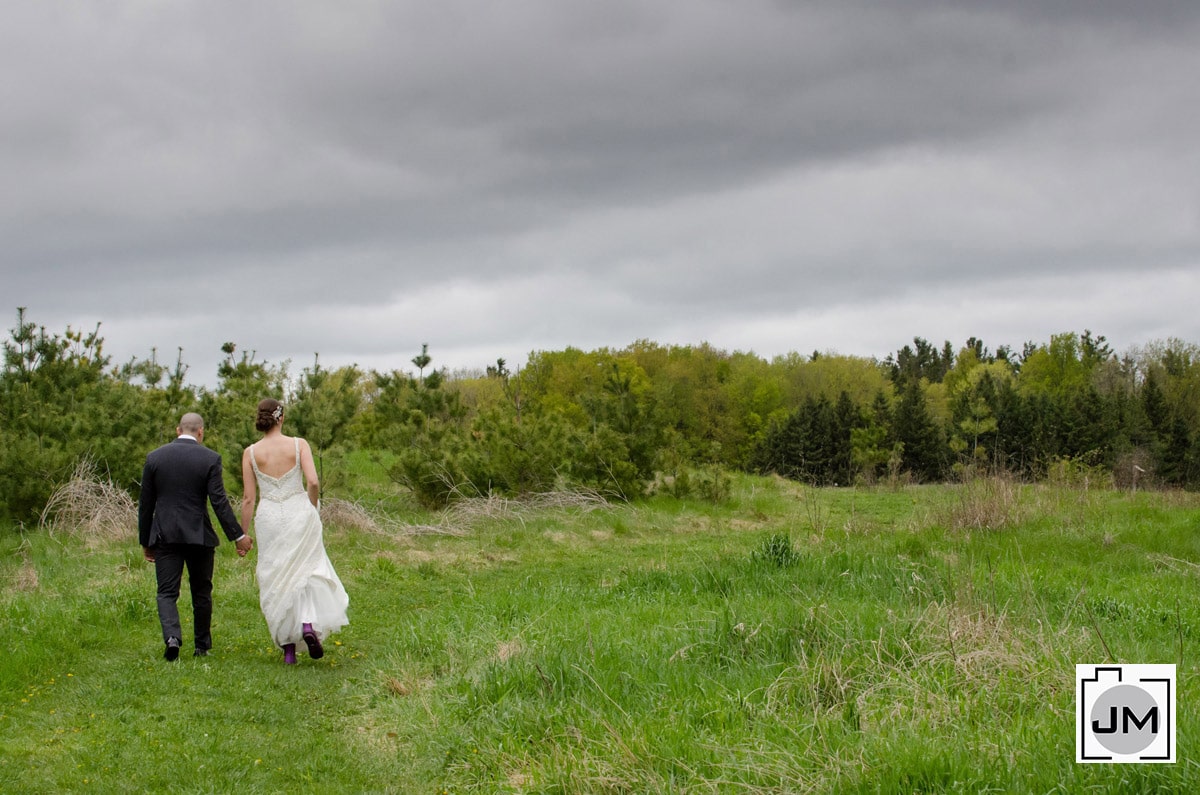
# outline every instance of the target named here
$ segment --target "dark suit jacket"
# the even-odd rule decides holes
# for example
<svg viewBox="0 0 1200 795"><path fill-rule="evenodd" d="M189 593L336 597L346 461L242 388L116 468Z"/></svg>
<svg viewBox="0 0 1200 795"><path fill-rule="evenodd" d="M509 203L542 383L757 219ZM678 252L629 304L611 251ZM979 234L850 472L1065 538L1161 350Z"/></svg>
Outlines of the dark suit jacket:
<svg viewBox="0 0 1200 795"><path fill-rule="evenodd" d="M219 543L206 507L210 502L227 537L233 541L244 535L231 507L223 486L221 456L191 439L178 439L153 451L147 457L143 472L139 505L139 539L142 546L151 547L161 544L189 544L215 547Z"/></svg>

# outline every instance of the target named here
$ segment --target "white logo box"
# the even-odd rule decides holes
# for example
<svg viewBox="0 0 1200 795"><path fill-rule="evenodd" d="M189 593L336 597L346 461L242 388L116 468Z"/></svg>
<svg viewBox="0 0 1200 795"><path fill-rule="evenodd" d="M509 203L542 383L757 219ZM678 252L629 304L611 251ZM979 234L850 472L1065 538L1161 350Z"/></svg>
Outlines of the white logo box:
<svg viewBox="0 0 1200 795"><path fill-rule="evenodd" d="M1076 705L1076 762L1081 763L1176 763L1176 665L1169 664L1077 664L1076 669L1077 698Z"/></svg>

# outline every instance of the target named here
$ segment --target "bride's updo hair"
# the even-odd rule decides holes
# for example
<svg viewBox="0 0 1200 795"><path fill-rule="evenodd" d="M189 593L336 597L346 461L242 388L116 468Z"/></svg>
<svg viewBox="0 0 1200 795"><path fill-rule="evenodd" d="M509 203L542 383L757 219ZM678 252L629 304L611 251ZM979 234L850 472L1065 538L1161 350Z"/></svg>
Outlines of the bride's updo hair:
<svg viewBox="0 0 1200 795"><path fill-rule="evenodd" d="M284 408L282 403L272 398L268 398L261 401L258 405L255 426L258 431L262 432L266 432L280 423L283 415Z"/></svg>

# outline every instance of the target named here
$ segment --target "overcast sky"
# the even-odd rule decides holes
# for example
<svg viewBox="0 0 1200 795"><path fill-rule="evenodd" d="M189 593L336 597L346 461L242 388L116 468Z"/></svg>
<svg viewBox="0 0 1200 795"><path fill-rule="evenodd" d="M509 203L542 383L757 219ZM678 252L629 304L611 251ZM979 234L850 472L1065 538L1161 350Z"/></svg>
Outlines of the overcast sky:
<svg viewBox="0 0 1200 795"><path fill-rule="evenodd" d="M426 341L436 366L480 369L501 357L520 365L531 351L625 346L638 339L774 354L817 351L883 357L920 335L936 343L980 337L991 349L1087 328L1120 350L1173 336L1200 344L1200 3L1009 0L1005 2L713 0L278 2L11 1L0 4L0 307L14 326L17 306L52 331L100 325L114 363L151 352L172 362L180 346L193 383L211 383L225 340L298 372L319 351L322 364L405 370Z"/></svg>

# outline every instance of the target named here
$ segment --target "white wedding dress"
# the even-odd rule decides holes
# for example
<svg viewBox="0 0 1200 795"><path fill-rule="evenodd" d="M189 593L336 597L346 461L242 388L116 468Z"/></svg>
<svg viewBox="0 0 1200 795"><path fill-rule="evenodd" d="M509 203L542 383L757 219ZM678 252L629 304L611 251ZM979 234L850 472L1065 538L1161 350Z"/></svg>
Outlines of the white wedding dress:
<svg viewBox="0 0 1200 795"><path fill-rule="evenodd" d="M274 642L281 647L287 644L302 644L302 624L310 623L320 639L348 624L347 611L349 598L326 553L323 542L323 528L318 510L310 502L303 486L298 439L296 439L296 465L281 477L275 478L259 471L251 445L250 458L259 491L259 500L255 515L255 532L258 549L256 572L260 590L260 604Z"/></svg>

